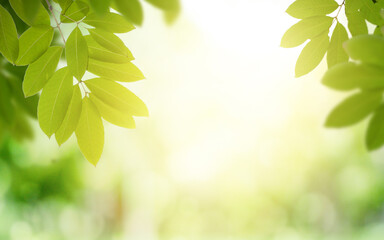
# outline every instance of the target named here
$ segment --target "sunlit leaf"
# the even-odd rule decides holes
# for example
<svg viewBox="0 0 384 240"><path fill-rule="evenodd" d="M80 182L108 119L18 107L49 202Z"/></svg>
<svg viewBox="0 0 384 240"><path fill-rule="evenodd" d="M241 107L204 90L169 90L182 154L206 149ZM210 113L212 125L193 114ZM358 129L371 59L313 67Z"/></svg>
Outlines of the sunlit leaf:
<svg viewBox="0 0 384 240"><path fill-rule="evenodd" d="M367 24L364 17L362 17L360 12L354 12L350 14L347 13L346 15L348 20L348 28L352 35L353 36L368 34L368 29Z"/></svg>
<svg viewBox="0 0 384 240"><path fill-rule="evenodd" d="M101 156L103 150L104 144L104 129L101 117L97 109L94 104L90 101L88 97L85 97L82 102L82 109L79 121L75 132L78 144L82 153L89 162L96 166Z"/></svg>
<svg viewBox="0 0 384 240"><path fill-rule="evenodd" d="M135 29L135 27L123 17L121 15L114 13L107 13L102 16L99 15L95 13L90 13L83 22L87 24L102 30L114 33L125 33Z"/></svg>
<svg viewBox="0 0 384 240"><path fill-rule="evenodd" d="M89 0L91 7L98 15L103 15L109 12L109 8L111 1L112 0Z"/></svg>
<svg viewBox="0 0 384 240"><path fill-rule="evenodd" d="M368 89L384 88L384 68L372 65L366 64L359 64L351 62L347 63L338 64L327 71L322 80L322 83L326 86L338 90L351 90L357 88L365 89L370 90Z"/></svg>
<svg viewBox="0 0 384 240"><path fill-rule="evenodd" d="M105 62L101 62L93 59L89 59L88 71L98 76L106 78L111 80L123 82L131 82L141 80L145 78L141 71L132 63L130 62L122 64L109 63Z"/></svg>
<svg viewBox="0 0 384 240"><path fill-rule="evenodd" d="M370 120L367 131L365 141L368 150L375 150L381 147L384 143L384 105L381 105L374 113L372 118Z"/></svg>
<svg viewBox="0 0 384 240"><path fill-rule="evenodd" d="M163 10L168 11L178 11L180 8L180 4L179 0L145 0L154 6Z"/></svg>
<svg viewBox="0 0 384 240"><path fill-rule="evenodd" d="M113 52L125 55L125 56L129 57L132 55L128 48L127 48L122 40L118 37L112 33L108 32L98 29L89 29L89 32L94 40L100 45L105 48Z"/></svg>
<svg viewBox="0 0 384 240"><path fill-rule="evenodd" d="M55 133L62 123L66 113L72 94L73 82L73 78L66 67L57 71L48 82L42 91L38 106L38 118L41 129L45 132L48 137Z"/></svg>
<svg viewBox="0 0 384 240"><path fill-rule="evenodd" d="M128 20L134 24L139 26L142 25L143 19L143 10L141 5L139 1L137 0L114 0L114 5L116 6L116 10L123 14L124 17Z"/></svg>
<svg viewBox="0 0 384 240"><path fill-rule="evenodd" d="M337 2L333 0L296 0L296 1L292 3L286 11L287 13L293 17L300 19L302 19L314 16L325 15L331 13L336 10L339 6Z"/></svg>
<svg viewBox="0 0 384 240"><path fill-rule="evenodd" d="M120 52L118 53L110 51L99 44L89 35L88 34L85 38L87 42L89 54L89 57L100 61L115 63L126 63L130 61L134 60L134 58L130 52L128 56L128 57Z"/></svg>
<svg viewBox="0 0 384 240"><path fill-rule="evenodd" d="M364 1L366 0L346 0L345 3L345 11L349 13L355 13L364 5Z"/></svg>
<svg viewBox="0 0 384 240"><path fill-rule="evenodd" d="M58 3L59 3L60 6L62 10L62 12L60 13L64 14L71 5L73 2L73 0L53 0Z"/></svg>
<svg viewBox="0 0 384 240"><path fill-rule="evenodd" d="M71 4L65 12L65 13L61 15L61 21L65 23L69 23L81 20L82 19L88 14L89 10L89 6L85 2L77 0Z"/></svg>
<svg viewBox="0 0 384 240"><path fill-rule="evenodd" d="M22 34L19 40L19 53L18 58L15 63L18 65L25 65L29 64L33 62L43 55L50 45L53 37L53 28L49 26L44 26L40 25L42 26L37 26L31 27L26 31Z"/></svg>
<svg viewBox="0 0 384 240"><path fill-rule="evenodd" d="M71 73L79 80L83 77L88 65L88 48L87 43L79 28L77 26L69 36L67 40L66 47L66 56L68 68Z"/></svg>
<svg viewBox="0 0 384 240"><path fill-rule="evenodd" d="M12 7L18 16L27 24L31 26L40 25L50 25L50 17L47 11L44 7L40 2L41 1L31 0L9 0L10 3ZM30 5L35 5L38 4L37 13L33 13L33 9L31 13Z"/></svg>
<svg viewBox="0 0 384 240"><path fill-rule="evenodd" d="M11 15L10 15L8 11L0 5L0 53L9 61L14 63L18 56L19 47L19 44L16 27Z"/></svg>
<svg viewBox="0 0 384 240"><path fill-rule="evenodd" d="M28 97L33 95L40 91L45 85L49 79L54 73L56 69L62 53L63 49L62 47L55 46L49 48L38 60L31 64L29 66L25 74L23 84L23 91L25 96Z"/></svg>
<svg viewBox="0 0 384 240"><path fill-rule="evenodd" d="M143 101L130 91L121 85L113 81L107 80L100 78L97 78L85 81L87 86L95 96L107 104L121 111L127 112L127 114L135 116L148 116L148 110L146 106Z"/></svg>
<svg viewBox="0 0 384 240"><path fill-rule="evenodd" d="M302 76L307 74L317 67L320 63L324 56L327 51L329 44L329 38L327 33L325 33L313 39L304 47L296 63L295 72L295 76L298 77Z"/></svg>
<svg viewBox="0 0 384 240"><path fill-rule="evenodd" d="M307 18L298 22L298 23L294 25L290 28L287 31L284 35L281 41L281 46L287 48L295 47L300 45L306 41L307 39L311 39L325 32L328 32L333 20L333 18L326 16L314 16L316 17Z"/></svg>
<svg viewBox="0 0 384 240"><path fill-rule="evenodd" d="M350 126L362 120L378 108L381 103L382 99L382 91L367 91L365 92L361 92L353 95L348 98L335 107L332 111L328 116L325 125L328 127L334 127L334 128Z"/></svg>
<svg viewBox="0 0 384 240"><path fill-rule="evenodd" d="M344 47L349 56L353 59L358 60L363 62L377 65L384 66L384 37L380 36L372 35L361 35L353 38L344 43Z"/></svg>
<svg viewBox="0 0 384 240"><path fill-rule="evenodd" d="M329 68L339 63L346 62L349 60L349 57L343 48L343 43L349 39L348 34L346 30L342 24L338 23L337 24L333 32L329 46L327 54L327 58L328 68Z"/></svg>
<svg viewBox="0 0 384 240"><path fill-rule="evenodd" d="M101 100L96 97L92 94L90 94L90 98L93 103L94 103L102 117L107 121L115 125L122 127L131 129L135 128L135 122L132 116L127 113L128 112L122 111L121 111L105 103Z"/></svg>
<svg viewBox="0 0 384 240"><path fill-rule="evenodd" d="M368 21L373 24L378 25L383 25L384 23L384 19L381 17L380 12L381 8L384 8L384 2L381 2L373 3L373 1L364 0L363 2L363 6L362 6L360 11L363 17Z"/></svg>
<svg viewBox="0 0 384 240"><path fill-rule="evenodd" d="M78 85L77 85L73 87L73 91L71 99L63 121L58 130L56 131L55 136L56 140L59 145L59 146L68 140L77 127L78 122L80 117L82 106L82 98L80 89Z"/></svg>

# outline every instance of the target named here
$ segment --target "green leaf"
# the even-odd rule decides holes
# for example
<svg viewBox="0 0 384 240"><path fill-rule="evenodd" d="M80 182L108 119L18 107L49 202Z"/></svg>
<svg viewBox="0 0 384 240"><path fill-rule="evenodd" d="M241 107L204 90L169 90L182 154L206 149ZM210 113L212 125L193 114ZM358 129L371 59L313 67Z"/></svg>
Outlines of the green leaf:
<svg viewBox="0 0 384 240"><path fill-rule="evenodd" d="M381 29L383 27L377 26L376 25L375 31L374 29L373 35L376 35L382 37L383 35Z"/></svg>
<svg viewBox="0 0 384 240"><path fill-rule="evenodd" d="M88 48L87 43L80 30L77 26L69 36L67 40L66 47L66 56L68 68L71 73L80 81L84 74L87 68L88 64Z"/></svg>
<svg viewBox="0 0 384 240"><path fill-rule="evenodd" d="M329 14L336 10L339 6L338 3L333 0L296 0L295 2L290 5L286 12L293 17L300 19L302 19L314 16L325 15Z"/></svg>
<svg viewBox="0 0 384 240"><path fill-rule="evenodd" d="M384 66L384 39L382 36L372 35L361 35L353 38L344 43L344 47L349 56L353 59L356 60L377 65Z"/></svg>
<svg viewBox="0 0 384 240"><path fill-rule="evenodd" d="M295 72L295 76L298 77L302 76L307 74L317 67L320 63L324 56L327 51L329 44L329 38L327 33L325 33L310 41L303 49L296 63Z"/></svg>
<svg viewBox="0 0 384 240"><path fill-rule="evenodd" d="M99 15L103 15L109 12L109 8L111 0L89 0L90 2L91 7L95 12L95 13Z"/></svg>
<svg viewBox="0 0 384 240"><path fill-rule="evenodd" d="M366 20L375 25L383 25L384 23L384 19L381 17L380 12L381 8L383 8L384 6L384 2L380 2L374 3L372 1L364 0L363 2L363 6L362 6L360 11L362 15Z"/></svg>
<svg viewBox="0 0 384 240"><path fill-rule="evenodd" d="M180 4L179 0L145 0L154 6L163 10L168 11L179 11L180 9ZM326 0L329 1L331 0Z"/></svg>
<svg viewBox="0 0 384 240"><path fill-rule="evenodd" d="M12 18L12 17L8 11L0 5L0 53L10 62L14 63L18 56L19 47L19 43L17 33L16 26Z"/></svg>
<svg viewBox="0 0 384 240"><path fill-rule="evenodd" d="M55 46L49 48L38 60L31 64L30 64L25 73L23 84L23 91L25 96L28 97L33 95L39 92L43 88L50 78L54 73L56 69L62 53L63 49L62 47Z"/></svg>
<svg viewBox="0 0 384 240"><path fill-rule="evenodd" d="M345 3L345 9L346 13L355 13L364 5L364 1L366 0L346 0Z"/></svg>
<svg viewBox="0 0 384 240"><path fill-rule="evenodd" d="M99 15L95 13L91 13L85 18L83 22L87 24L102 30L114 33L126 33L136 28L129 22L125 20L125 18L118 14L114 13L107 13L102 16Z"/></svg>
<svg viewBox="0 0 384 240"><path fill-rule="evenodd" d="M52 134L56 132L62 123L66 113L72 94L73 83L73 79L66 66L65 68L59 69L51 78L43 89L38 105L38 118L41 129L45 132L48 137L51 137Z"/></svg>
<svg viewBox="0 0 384 240"><path fill-rule="evenodd" d="M353 95L348 98L335 107L332 111L328 116L325 125L328 127L334 127L334 128L350 126L364 119L371 113L378 108L381 103L382 99L382 91L368 91L364 92L361 92Z"/></svg>
<svg viewBox="0 0 384 240"><path fill-rule="evenodd" d="M328 70L324 76L321 82L326 86L338 90L350 90L358 88L369 90L380 88L384 88L384 69L376 66L362 63L362 64L353 63L352 61L347 63L342 63L335 66Z"/></svg>
<svg viewBox="0 0 384 240"><path fill-rule="evenodd" d="M5 78L0 74L0 123L2 119L6 124L11 124L14 118L14 114L15 114L14 108L11 103L11 90Z"/></svg>
<svg viewBox="0 0 384 240"><path fill-rule="evenodd" d="M132 82L144 79L145 78L141 71L132 63L130 62L122 64L109 63L105 62L101 62L93 59L89 59L88 71L98 76L106 78L112 80L122 82Z"/></svg>
<svg viewBox="0 0 384 240"><path fill-rule="evenodd" d="M82 98L80 89L78 85L77 85L73 87L73 91L71 99L63 121L61 125L57 131L56 130L55 136L56 140L60 147L65 141L66 142L72 134L76 129L78 124L81 112L82 106Z"/></svg>
<svg viewBox="0 0 384 240"><path fill-rule="evenodd" d="M136 127L135 122L132 116L127 113L123 111L119 111L119 110L112 107L96 97L95 95L91 94L90 95L90 100L94 103L102 117L107 121L115 125L126 128L133 129Z"/></svg>
<svg viewBox="0 0 384 240"><path fill-rule="evenodd" d="M66 13L62 14L60 18L61 22L67 23L71 23L75 21L79 21L85 17L88 14L89 10L89 5L84 2L77 0L71 4L65 12Z"/></svg>
<svg viewBox="0 0 384 240"><path fill-rule="evenodd" d="M97 109L87 96L82 100L82 109L79 121L75 132L78 144L82 153L89 162L96 166L101 156L103 150L104 142L104 129L101 117Z"/></svg>
<svg viewBox="0 0 384 240"><path fill-rule="evenodd" d="M122 54L128 57L132 55L128 48L125 45L121 39L112 33L107 32L99 29L89 29L89 32L92 37L98 44L107 49L113 52Z"/></svg>
<svg viewBox="0 0 384 240"><path fill-rule="evenodd" d="M307 18L298 22L290 28L289 28L282 38L281 43L281 47L288 48L295 47L300 45L306 41L307 39L311 39L325 32L328 32L333 20L333 18L325 16L314 16L316 17Z"/></svg>
<svg viewBox="0 0 384 240"><path fill-rule="evenodd" d="M31 27L26 31L22 34L19 40L19 55L16 61L16 65L27 65L37 60L41 56L43 55L50 45L53 37L53 28L49 26L45 26L41 25L42 26L35 26Z"/></svg>
<svg viewBox="0 0 384 240"><path fill-rule="evenodd" d="M363 18L360 12L354 12L349 14L347 12L346 14L348 21L348 28L352 35L352 36L356 36L361 35L368 34L368 29L367 24L364 17Z"/></svg>
<svg viewBox="0 0 384 240"><path fill-rule="evenodd" d="M129 56L128 57L120 52L118 53L110 51L100 45L89 35L88 34L85 38L87 42L89 54L89 57L100 61L115 63L126 63L130 61L135 60L134 59L133 55L129 52Z"/></svg>
<svg viewBox="0 0 384 240"><path fill-rule="evenodd" d="M73 2L73 0L53 0L58 3L59 3L60 6L62 11L61 12L63 15L71 5Z"/></svg>
<svg viewBox="0 0 384 240"><path fill-rule="evenodd" d="M370 120L367 131L365 141L367 147L369 151L375 150L381 147L384 143L384 105L382 104L374 113L372 118Z"/></svg>
<svg viewBox="0 0 384 240"><path fill-rule="evenodd" d="M50 25L50 17L47 11L44 7L40 2L41 1L31 0L33 1L27 0L9 0L10 3L12 7L16 13L19 17L21 19L27 24L30 26L41 25ZM37 3L38 8L37 8L37 14L33 13L33 11L36 11L34 8L31 13L30 5L36 5Z"/></svg>
<svg viewBox="0 0 384 240"><path fill-rule="evenodd" d="M346 62L348 62L349 58L349 57L343 48L343 43L349 39L348 34L346 30L342 24L338 23L337 24L333 32L329 46L327 54L327 58L328 68L329 68L339 63Z"/></svg>
<svg viewBox="0 0 384 240"><path fill-rule="evenodd" d="M141 5L139 1L137 0L114 0L114 5L115 5L118 12L122 13L125 18L129 21L136 25L141 26L143 21L143 10Z"/></svg>
<svg viewBox="0 0 384 240"><path fill-rule="evenodd" d="M113 81L108 80L100 78L97 78L85 81L87 86L95 96L107 104L116 109L127 112L127 114L134 116L148 116L148 110L146 106L143 101L130 91L121 85Z"/></svg>

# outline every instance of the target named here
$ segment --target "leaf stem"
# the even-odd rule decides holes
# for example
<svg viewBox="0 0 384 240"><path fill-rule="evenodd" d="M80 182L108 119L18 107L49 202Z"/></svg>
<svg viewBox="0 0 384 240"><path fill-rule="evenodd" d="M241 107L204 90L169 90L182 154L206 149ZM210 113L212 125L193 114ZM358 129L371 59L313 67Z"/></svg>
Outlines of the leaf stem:
<svg viewBox="0 0 384 240"><path fill-rule="evenodd" d="M62 23L59 23L53 11L53 8L49 1L50 0L46 0L46 2L50 11L51 12L53 17L55 21L57 26L56 26L58 29L63 40L65 46L66 42L64 36L60 27L60 24Z"/></svg>

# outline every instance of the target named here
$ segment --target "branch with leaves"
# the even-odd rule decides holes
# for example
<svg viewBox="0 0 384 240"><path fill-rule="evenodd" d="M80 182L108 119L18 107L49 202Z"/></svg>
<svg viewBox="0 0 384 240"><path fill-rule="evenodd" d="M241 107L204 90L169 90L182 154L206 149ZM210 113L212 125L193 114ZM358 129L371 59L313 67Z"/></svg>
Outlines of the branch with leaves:
<svg viewBox="0 0 384 240"><path fill-rule="evenodd" d="M134 58L131 52L115 33L125 33L135 29L134 25L141 25L143 21L143 12L139 0L116 0L112 1L98 0L55 0L55 2L35 0L9 0L10 8L0 5L0 52L8 62L16 66L23 66L25 74L21 78L20 85L13 87L28 99L32 99L37 105L37 111L32 107L31 116L37 116L40 127L48 137L54 136L59 145L65 143L74 132L80 149L89 162L96 165L102 154L104 143L104 134L103 119L115 125L126 128L135 128L134 117L148 116L148 109L142 100L118 82L134 82L144 79L144 75L132 62ZM8 114L14 111L9 96L12 91L8 89L11 81L7 80L7 75L0 79L1 98L0 111L0 122L14 122L14 114ZM177 15L180 8L178 0L147 0L154 5L164 10L167 20L171 22ZM21 19L28 26L20 35L15 22L17 18ZM67 40L64 36L61 27L65 24L70 24L73 28ZM89 72L99 77L91 79L84 78L85 72ZM62 41L57 43L53 39L54 33L58 33ZM61 59L67 66L57 69ZM110 7L114 7L119 13L111 12ZM11 16L12 11L18 16ZM0 76L5 75L2 71Z"/></svg>

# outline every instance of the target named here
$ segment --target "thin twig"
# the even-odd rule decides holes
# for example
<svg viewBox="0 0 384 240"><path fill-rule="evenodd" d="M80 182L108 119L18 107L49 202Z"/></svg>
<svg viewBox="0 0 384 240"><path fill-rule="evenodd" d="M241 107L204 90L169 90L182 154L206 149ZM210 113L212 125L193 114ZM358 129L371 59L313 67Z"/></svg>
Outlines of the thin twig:
<svg viewBox="0 0 384 240"><path fill-rule="evenodd" d="M56 23L58 29L63 40L65 46L66 42L64 36L61 30L60 25L62 23L59 23L53 11L53 8L49 1L50 0L46 0L46 2L50 11L51 12L54 19Z"/></svg>

